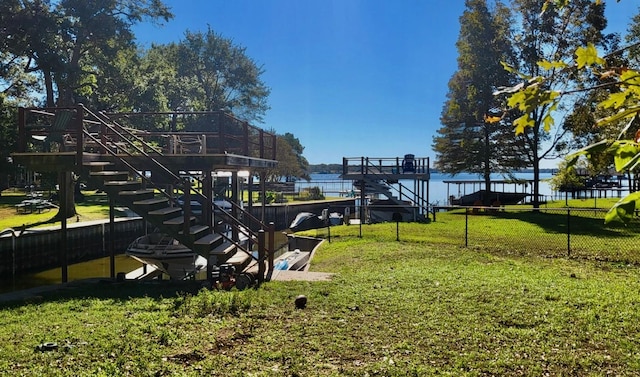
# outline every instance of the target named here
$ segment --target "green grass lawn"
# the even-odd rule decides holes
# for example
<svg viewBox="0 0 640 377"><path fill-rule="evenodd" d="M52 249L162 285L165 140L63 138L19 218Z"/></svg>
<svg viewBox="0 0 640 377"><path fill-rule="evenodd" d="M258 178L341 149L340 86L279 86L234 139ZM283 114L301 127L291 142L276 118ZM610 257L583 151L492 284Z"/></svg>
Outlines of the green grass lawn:
<svg viewBox="0 0 640 377"><path fill-rule="evenodd" d="M35 224L41 224L37 226L45 226L60 225L60 221L49 221L59 212L55 207L41 213L36 213L20 214L16 213L15 205L26 199L25 193L21 191L17 191L5 190L0 197L0 230L8 228L12 228L17 229L23 226L31 227ZM97 193L93 191L87 191L83 193L85 200L76 204L77 217L69 221L89 221L109 218L108 197L103 193ZM118 210L117 216L121 214Z"/></svg>
<svg viewBox="0 0 640 377"><path fill-rule="evenodd" d="M22 302L0 306L0 374L23 375L111 376L118 375L147 376L426 376L437 375L464 376L549 376L605 375L632 376L640 374L640 284L638 264L580 256L549 255L523 241L516 252L505 245L501 225L492 229L497 241L481 247L463 248L454 229L465 217L455 213L442 213L434 224L400 224L400 242L396 241L396 224L364 225L361 239L358 226L340 226L331 228L332 241L323 244L312 262L312 270L336 273L331 282L271 282L245 292L200 290L198 283L109 283L82 285ZM523 218L518 233L522 235L544 225ZM308 297L308 307L296 310L293 299L302 293ZM46 342L57 342L58 349L42 352L35 348ZM474 221L491 223L489 215ZM493 218L494 222L515 220Z"/></svg>

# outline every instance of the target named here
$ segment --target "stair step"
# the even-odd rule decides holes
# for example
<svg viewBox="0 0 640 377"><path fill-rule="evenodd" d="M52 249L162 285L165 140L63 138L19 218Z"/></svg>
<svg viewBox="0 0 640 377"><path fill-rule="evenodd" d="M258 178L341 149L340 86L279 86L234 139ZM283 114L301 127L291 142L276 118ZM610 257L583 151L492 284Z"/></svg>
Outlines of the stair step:
<svg viewBox="0 0 640 377"><path fill-rule="evenodd" d="M126 186L133 186L138 185L136 186L141 186L141 182L139 181L130 180L124 181L120 180L117 180L113 181L105 181L104 184L106 186L121 186L119 187Z"/></svg>
<svg viewBox="0 0 640 377"><path fill-rule="evenodd" d="M119 171L104 170L100 171L90 172L90 176L95 177L101 177L106 179L107 178L111 181L119 180L124 181L128 180L129 174L127 171Z"/></svg>
<svg viewBox="0 0 640 377"><path fill-rule="evenodd" d="M83 162L83 166L92 167L99 167L110 166L114 165L114 163L109 161L89 161L84 163Z"/></svg>
<svg viewBox="0 0 640 377"><path fill-rule="evenodd" d="M230 256L234 254L237 250L237 246L234 244L228 241L224 241L222 244L216 247L212 250L210 252L211 255L223 256L226 255Z"/></svg>
<svg viewBox="0 0 640 377"><path fill-rule="evenodd" d="M114 166L114 163L107 161L91 161L83 164L84 167L89 169L90 172L94 172L103 171L105 167Z"/></svg>
<svg viewBox="0 0 640 377"><path fill-rule="evenodd" d="M167 207L168 203L167 199L163 197L154 197L138 200L133 201L133 206L140 207L146 212L158 210Z"/></svg>
<svg viewBox="0 0 640 377"><path fill-rule="evenodd" d="M179 207L163 207L158 209L147 212L149 216L159 218L161 222L172 218L182 213L182 209Z"/></svg>
<svg viewBox="0 0 640 377"><path fill-rule="evenodd" d="M169 226L182 226L184 223L184 216L178 216L180 217L176 217L163 221L163 224ZM191 215L189 219L191 223L192 222L195 221L196 217Z"/></svg>
<svg viewBox="0 0 640 377"><path fill-rule="evenodd" d="M126 203L132 203L135 205L139 205L139 202L147 200L155 199L155 194L153 190L148 190L142 189L144 190L124 190L117 193L119 198ZM150 210L158 209L159 207L148 207L144 209L147 211ZM166 206L166 204L159 206L161 207Z"/></svg>
<svg viewBox="0 0 640 377"><path fill-rule="evenodd" d="M189 233L188 235L191 240L194 241L203 237L204 237L209 230L209 227L205 225L192 225L189 229ZM185 236L184 231L179 231L179 234Z"/></svg>
<svg viewBox="0 0 640 377"><path fill-rule="evenodd" d="M120 192L119 191L119 196L123 197L127 197L131 198L136 197L147 197L145 199L149 199L153 197L155 194L154 190L150 189L140 189L136 190L124 190Z"/></svg>
<svg viewBox="0 0 640 377"><path fill-rule="evenodd" d="M137 181L107 181L103 183L104 190L110 193L116 194L120 191L127 190L125 191L139 190L141 186L141 182Z"/></svg>
<svg viewBox="0 0 640 377"><path fill-rule="evenodd" d="M241 271L250 263L252 259L250 255L243 251L238 251L237 253L230 258L229 259L225 261L225 263L235 265L233 266L240 267L236 270Z"/></svg>
<svg viewBox="0 0 640 377"><path fill-rule="evenodd" d="M167 199L163 197L155 197L151 198L139 200L134 201L133 204L143 206L148 205L152 205L160 203L168 203ZM160 207L163 208L165 207Z"/></svg>
<svg viewBox="0 0 640 377"><path fill-rule="evenodd" d="M195 247L206 246L207 250L211 250L223 244L225 239L217 233L212 233L205 236L196 240L193 244Z"/></svg>
<svg viewBox="0 0 640 377"><path fill-rule="evenodd" d="M213 254L224 242L223 238L220 234L212 233L214 234L209 234L199 239L194 242L194 251L205 254L208 253Z"/></svg>

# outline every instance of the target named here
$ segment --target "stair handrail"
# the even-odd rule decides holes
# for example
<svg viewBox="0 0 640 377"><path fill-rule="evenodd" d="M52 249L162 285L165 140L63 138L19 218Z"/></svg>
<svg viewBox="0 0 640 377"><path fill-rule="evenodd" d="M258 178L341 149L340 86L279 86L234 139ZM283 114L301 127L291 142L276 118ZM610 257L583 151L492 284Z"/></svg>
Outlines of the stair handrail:
<svg viewBox="0 0 640 377"><path fill-rule="evenodd" d="M95 118L104 126L108 128L122 140L132 147L145 158L153 163L178 182L183 179L171 171L128 138L122 134L126 134L155 152L162 157L163 154L150 146L144 140L133 133L125 127L112 120L103 112L99 112L101 118L83 106L85 110L89 114ZM185 181L182 185L183 191L189 190L189 194L194 193L201 203L208 203L213 205L214 209L219 209L229 221L229 225L246 235L251 239L257 238L258 234L249 228L240 226L244 223L228 213ZM272 232L271 228L256 217L232 201L229 202L235 209L240 210L241 214L259 225L260 229ZM125 164L146 182L150 182L153 187L159 187L143 174L139 173L137 169L108 148L108 152ZM223 238L227 239L237 247L242 250L253 256L251 252L247 252L240 243L222 234ZM168 198L171 201L175 203L175 198L164 190L160 190L161 194ZM92 140L97 141L87 130L83 130ZM267 258L275 252L275 250L267 250ZM124 150L127 155L133 156L128 150ZM102 142L97 143L104 148ZM123 131L123 133L118 132L117 128Z"/></svg>
<svg viewBox="0 0 640 377"><path fill-rule="evenodd" d="M118 132L114 129L113 125L110 124L85 107L84 105L80 104L86 112L93 116L96 119L104 126L111 129L113 132L139 151L152 162L166 173L178 183L182 181L182 179L154 158L150 156L129 140L125 138ZM83 128L83 134L96 143L109 154L119 160L123 164L129 168L129 170L142 179L145 183L149 183L153 187L160 187L143 174L139 172L137 168L123 158L120 158L116 152L112 150L112 146L103 143L102 140L95 137L87 130ZM174 203L175 203L175 198L164 190L159 190L161 194ZM186 184L179 184L179 186L186 186ZM125 151L126 154L131 155L128 151Z"/></svg>
<svg viewBox="0 0 640 377"><path fill-rule="evenodd" d="M134 133L128 128L123 126L116 121L108 117L104 111L100 111L97 113L104 117L104 119L109 121L112 125L121 130L130 137L134 139L159 155L164 157L164 154L160 151L147 143L145 140ZM143 149L138 148L137 145L127 138L123 138L122 134L116 133L120 138L125 140L129 145L134 147L138 151L142 154L148 157L148 153ZM92 115L96 115L92 113Z"/></svg>

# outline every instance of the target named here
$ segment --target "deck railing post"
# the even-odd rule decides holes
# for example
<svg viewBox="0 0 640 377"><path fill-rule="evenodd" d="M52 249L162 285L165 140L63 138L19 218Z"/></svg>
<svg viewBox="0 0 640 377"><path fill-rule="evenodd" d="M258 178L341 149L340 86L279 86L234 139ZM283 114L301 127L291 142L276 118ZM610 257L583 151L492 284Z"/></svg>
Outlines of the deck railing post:
<svg viewBox="0 0 640 377"><path fill-rule="evenodd" d="M277 158L277 136L274 134L271 135L272 143L272 160L276 160Z"/></svg>
<svg viewBox="0 0 640 377"><path fill-rule="evenodd" d="M244 122L243 123L243 127L244 145L244 154L245 156L249 156L249 125L246 121Z"/></svg>
<svg viewBox="0 0 640 377"><path fill-rule="evenodd" d="M112 279L115 278L115 272L116 268L115 263L115 208L116 200L111 196L109 196L109 249L110 271L110 276ZM145 266L146 269L146 263Z"/></svg>
<svg viewBox="0 0 640 377"><path fill-rule="evenodd" d="M259 130L259 157L261 158L265 158L265 151L264 137L264 132L263 130Z"/></svg>
<svg viewBox="0 0 640 377"><path fill-rule="evenodd" d="M224 124L227 118L226 119L226 115L224 112L220 111L218 115L218 127L219 149L219 153L224 155L225 151L225 145Z"/></svg>

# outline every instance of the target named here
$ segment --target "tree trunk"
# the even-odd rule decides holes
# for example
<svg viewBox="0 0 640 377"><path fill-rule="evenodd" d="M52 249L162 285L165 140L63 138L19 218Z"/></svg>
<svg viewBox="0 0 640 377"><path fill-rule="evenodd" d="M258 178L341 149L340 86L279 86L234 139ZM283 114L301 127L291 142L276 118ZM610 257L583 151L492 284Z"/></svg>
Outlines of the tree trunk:
<svg viewBox="0 0 640 377"><path fill-rule="evenodd" d="M534 194L533 203L533 208L536 209L540 208L539 197L539 190L540 168L540 160L539 160L536 155L533 166L533 196Z"/></svg>
<svg viewBox="0 0 640 377"><path fill-rule="evenodd" d="M484 169L483 176L484 174L485 188L485 196L482 203L486 206L490 206L493 204L491 198L491 168L489 146L490 140L490 136L487 128L485 125L484 130L484 151L483 155L484 161L483 160Z"/></svg>
<svg viewBox="0 0 640 377"><path fill-rule="evenodd" d="M47 107L51 107L55 106L54 94L53 85L53 81L51 76L51 72L47 70L43 70L43 74L44 78L46 93L46 105Z"/></svg>
<svg viewBox="0 0 640 377"><path fill-rule="evenodd" d="M68 219L69 218L78 215L75 208L74 195L74 187L73 172L63 172L58 174L59 194L59 201L60 207L57 214L56 214L55 218L61 219L64 213ZM66 206L66 211L63 211L63 206L67 205ZM67 196L63 198L62 195Z"/></svg>

